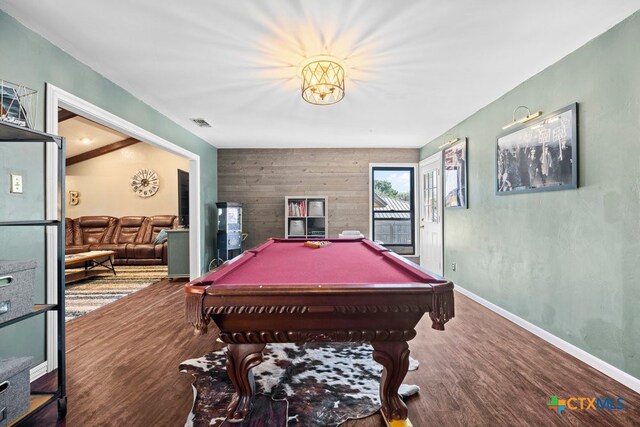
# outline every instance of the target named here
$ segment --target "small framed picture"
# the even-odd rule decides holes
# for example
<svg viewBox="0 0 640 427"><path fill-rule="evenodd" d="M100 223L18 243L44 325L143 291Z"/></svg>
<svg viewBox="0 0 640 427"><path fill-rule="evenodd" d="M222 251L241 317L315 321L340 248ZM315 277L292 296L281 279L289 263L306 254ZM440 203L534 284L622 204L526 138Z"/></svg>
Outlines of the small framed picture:
<svg viewBox="0 0 640 427"><path fill-rule="evenodd" d="M460 142L455 143L444 150L443 155L444 185L444 208L467 208L467 142L466 138L462 138Z"/></svg>
<svg viewBox="0 0 640 427"><path fill-rule="evenodd" d="M578 187L577 154L578 137L577 132L577 102L568 106L514 128L498 136L496 152L496 193L500 195L533 192L573 189Z"/></svg>

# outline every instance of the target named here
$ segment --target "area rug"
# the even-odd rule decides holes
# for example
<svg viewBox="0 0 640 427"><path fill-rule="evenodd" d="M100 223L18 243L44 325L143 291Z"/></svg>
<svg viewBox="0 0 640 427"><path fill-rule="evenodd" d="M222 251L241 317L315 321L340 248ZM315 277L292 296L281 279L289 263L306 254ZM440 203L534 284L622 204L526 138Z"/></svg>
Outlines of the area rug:
<svg viewBox="0 0 640 427"><path fill-rule="evenodd" d="M244 423L225 423L226 407L233 393L233 387L226 373L224 349L210 353L200 358L187 360L180 365L180 371L194 375L194 406L184 426L190 427L234 425L245 427L253 426L284 427L336 426L349 419L356 419L370 416L380 409L379 384L382 367L372 359L372 347L367 344L335 343L325 344L309 343L300 346L293 344L268 344L264 351L264 362L253 369L256 386L256 396L252 413ZM417 393L420 389L416 386L403 385L399 393L404 397ZM411 358L410 370L417 369L419 363Z"/></svg>
<svg viewBox="0 0 640 427"><path fill-rule="evenodd" d="M78 283L67 285L65 291L65 320L69 321L146 287L167 276L167 266L161 265L159 266L116 266L116 276L105 270L104 274L86 279Z"/></svg>

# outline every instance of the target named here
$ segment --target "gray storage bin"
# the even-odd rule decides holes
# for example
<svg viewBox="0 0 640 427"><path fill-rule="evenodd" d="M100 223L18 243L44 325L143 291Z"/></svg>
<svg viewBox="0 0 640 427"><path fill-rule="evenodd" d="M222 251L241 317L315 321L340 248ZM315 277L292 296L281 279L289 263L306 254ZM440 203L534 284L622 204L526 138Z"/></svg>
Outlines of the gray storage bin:
<svg viewBox="0 0 640 427"><path fill-rule="evenodd" d="M4 322L23 315L32 312L34 303L34 281L36 262L35 260L18 260L14 261L0 261L0 323Z"/></svg>
<svg viewBox="0 0 640 427"><path fill-rule="evenodd" d="M8 426L13 421L28 411L30 398L30 380L29 373L32 357L21 357L0 360L0 427Z"/></svg>
<svg viewBox="0 0 640 427"><path fill-rule="evenodd" d="M316 216L320 217L325 216L324 209L324 201L320 200L309 200L308 203L308 216Z"/></svg>
<svg viewBox="0 0 640 427"><path fill-rule="evenodd" d="M306 233L305 228L305 220L299 219L292 219L290 220L289 221L289 235L294 236L298 235L303 237Z"/></svg>

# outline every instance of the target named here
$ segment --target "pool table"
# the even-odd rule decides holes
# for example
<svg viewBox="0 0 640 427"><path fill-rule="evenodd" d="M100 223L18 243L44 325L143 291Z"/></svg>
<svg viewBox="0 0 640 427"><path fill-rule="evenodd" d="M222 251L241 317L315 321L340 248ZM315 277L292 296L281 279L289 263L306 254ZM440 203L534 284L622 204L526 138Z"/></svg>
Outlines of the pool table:
<svg viewBox="0 0 640 427"><path fill-rule="evenodd" d="M366 239L321 239L323 246L316 248L308 247L302 239L270 239L266 243L247 251L215 270L185 285L186 297L186 318L196 327L196 333L206 333L208 324L212 319L220 330L220 339L227 344L227 372L236 390L228 409L228 421L242 421L250 412L253 387L251 368L262 362L262 351L267 343L342 342L367 342L373 346L373 358L384 367L380 389L382 413L389 426L409 426L407 408L397 393L408 369L409 351L407 342L416 336L415 326L426 311L430 314L433 329L444 330L444 324L454 316L453 284L425 270L381 246Z"/></svg>

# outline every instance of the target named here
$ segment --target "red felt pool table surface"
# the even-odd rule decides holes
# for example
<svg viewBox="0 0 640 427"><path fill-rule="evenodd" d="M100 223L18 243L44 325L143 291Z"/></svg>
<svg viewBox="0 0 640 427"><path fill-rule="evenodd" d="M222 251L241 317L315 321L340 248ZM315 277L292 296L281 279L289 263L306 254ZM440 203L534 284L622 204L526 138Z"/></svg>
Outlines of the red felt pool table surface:
<svg viewBox="0 0 640 427"><path fill-rule="evenodd" d="M331 244L317 248L311 248L304 245L306 240L284 239L272 239L250 251L223 268L202 278L203 282L215 285L315 285L405 284L436 283L444 281L433 277L399 258L383 247L364 239L333 239L323 240Z"/></svg>

